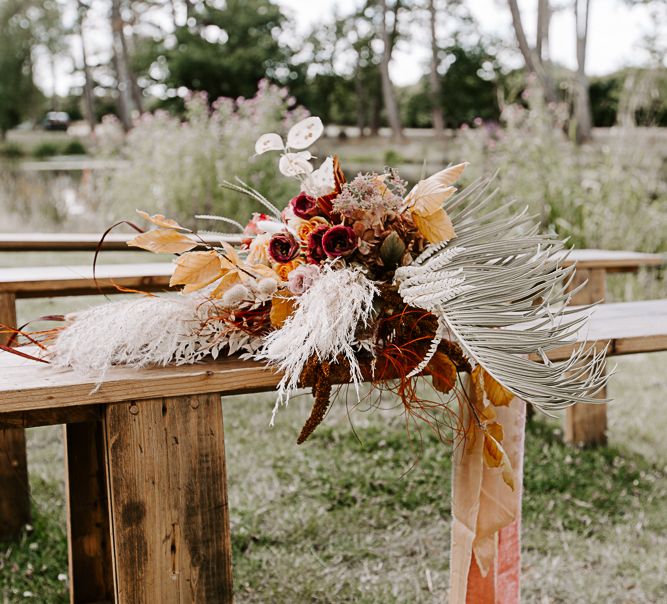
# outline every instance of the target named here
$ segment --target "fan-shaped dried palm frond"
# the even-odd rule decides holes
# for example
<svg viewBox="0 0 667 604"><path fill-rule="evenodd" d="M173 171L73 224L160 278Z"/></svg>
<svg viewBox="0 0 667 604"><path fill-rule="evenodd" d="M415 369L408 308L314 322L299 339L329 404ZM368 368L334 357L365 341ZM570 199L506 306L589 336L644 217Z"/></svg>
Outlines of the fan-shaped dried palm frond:
<svg viewBox="0 0 667 604"><path fill-rule="evenodd" d="M604 372L604 353L591 353L583 346L576 349L567 361L552 363L546 357L546 351L572 343L577 332L588 319L586 312L574 314L566 306L573 292L567 293L566 288L573 275L574 267L562 267L564 243L550 236L539 234L533 219L524 212L510 215L508 210L516 205L512 202L488 211L496 192L490 190L491 179L479 181L448 200L444 208L451 217L457 236L449 242L429 246L413 264L396 270L396 280L400 293L406 303L434 313L441 324L435 343L446 335L457 340L465 351L495 379L513 393L545 411L554 410L579 402L603 402L594 396L606 383ZM527 356L537 352L544 359L542 363L530 360Z"/></svg>

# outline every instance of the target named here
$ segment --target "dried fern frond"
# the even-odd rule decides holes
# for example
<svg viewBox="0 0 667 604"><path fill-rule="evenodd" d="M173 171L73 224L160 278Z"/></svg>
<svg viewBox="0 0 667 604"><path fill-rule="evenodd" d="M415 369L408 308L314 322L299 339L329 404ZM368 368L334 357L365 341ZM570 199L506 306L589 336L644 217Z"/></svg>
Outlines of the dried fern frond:
<svg viewBox="0 0 667 604"><path fill-rule="evenodd" d="M451 217L458 236L448 243L432 245L411 265L396 270L396 283L405 302L435 314L468 355L511 392L547 412L580 402L603 402L594 396L606 383L604 372L604 353L591 353L582 346L576 349L567 361L535 363L527 356L536 352L546 359L546 351L573 343L577 332L588 321L585 313L574 314L566 306L574 292L565 292L573 276L574 267L562 267L564 243L551 236L539 234L533 219L524 212L508 214L517 204L511 202L485 212L497 193L490 189L491 179L479 181L447 201L445 209Z"/></svg>

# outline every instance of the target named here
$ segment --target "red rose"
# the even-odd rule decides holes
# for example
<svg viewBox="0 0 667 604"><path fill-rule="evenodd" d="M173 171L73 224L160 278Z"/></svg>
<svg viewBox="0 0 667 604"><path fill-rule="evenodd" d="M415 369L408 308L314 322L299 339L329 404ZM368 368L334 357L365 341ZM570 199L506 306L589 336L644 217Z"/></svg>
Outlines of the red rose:
<svg viewBox="0 0 667 604"><path fill-rule="evenodd" d="M290 201L291 208L295 216L306 220L318 214L318 207L317 200L302 192Z"/></svg>
<svg viewBox="0 0 667 604"><path fill-rule="evenodd" d="M327 256L331 258L335 258L349 255L357 249L358 245L358 237L351 227L342 225L338 225L331 228L322 236L322 247Z"/></svg>
<svg viewBox="0 0 667 604"><path fill-rule="evenodd" d="M307 248L307 257L309 262L313 264L318 264L327 258L327 256L323 248L322 240L325 233L329 230L329 226L325 225L322 225L312 230L308 237Z"/></svg>
<svg viewBox="0 0 667 604"><path fill-rule="evenodd" d="M284 264L292 260L298 255L299 249L299 245L295 238L290 233L284 232L273 234L269 242L268 251L271 258L278 263Z"/></svg>

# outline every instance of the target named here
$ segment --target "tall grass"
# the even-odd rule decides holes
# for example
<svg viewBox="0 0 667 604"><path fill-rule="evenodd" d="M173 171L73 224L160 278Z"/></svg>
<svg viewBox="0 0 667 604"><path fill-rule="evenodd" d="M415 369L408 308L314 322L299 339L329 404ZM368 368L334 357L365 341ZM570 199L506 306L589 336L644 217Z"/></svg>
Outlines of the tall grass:
<svg viewBox="0 0 667 604"><path fill-rule="evenodd" d="M643 129L629 127L611 129L606 140L578 147L565 130L567 106L547 105L537 89L528 89L524 96L525 105L507 105L502 114L502 128L481 127L462 131L458 139L462 156L471 162L471 174L478 175L498 171L497 183L504 196L512 196L524 201L539 219L544 229L553 231L569 239L575 246L659 252L667 249L667 138L651 140Z"/></svg>

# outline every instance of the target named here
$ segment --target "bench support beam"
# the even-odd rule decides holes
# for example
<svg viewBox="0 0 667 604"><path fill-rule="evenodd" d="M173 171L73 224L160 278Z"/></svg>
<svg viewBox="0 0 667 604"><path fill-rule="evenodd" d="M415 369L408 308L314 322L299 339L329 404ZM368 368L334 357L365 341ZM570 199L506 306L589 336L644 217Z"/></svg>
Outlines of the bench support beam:
<svg viewBox="0 0 667 604"><path fill-rule="evenodd" d="M565 417L564 434L565 441L571 444L587 446L605 445L607 441L607 404L576 404L567 408ZM584 305L604 301L606 297L606 271L602 269L577 269L572 285L573 289L583 282L588 281L584 288L573 297L572 304L577 305ZM606 399L606 388L598 393L598 398Z"/></svg>
<svg viewBox="0 0 667 604"><path fill-rule="evenodd" d="M103 425L100 420L65 425L64 430L65 437L68 546L69 560L70 604L87 604L93 602L113 602L113 577L111 559L111 541L107 492L107 473Z"/></svg>
<svg viewBox="0 0 667 604"><path fill-rule="evenodd" d="M21 428L0 428L0 540L4 541L16 539L20 534L22 527L31 521L26 445L25 431ZM16 319L15 296L10 293L0 293L0 324L10 327L16 327ZM6 344L11 335L0 333L0 343Z"/></svg>
<svg viewBox="0 0 667 604"><path fill-rule="evenodd" d="M188 396L153 399L107 405L105 413L105 435L111 517L112 551L116 604L144 604L209 603L232 604L231 545L228 510L221 399L219 394L200 394Z"/></svg>

